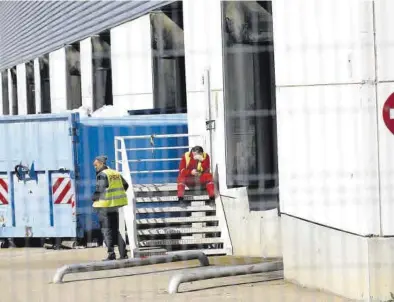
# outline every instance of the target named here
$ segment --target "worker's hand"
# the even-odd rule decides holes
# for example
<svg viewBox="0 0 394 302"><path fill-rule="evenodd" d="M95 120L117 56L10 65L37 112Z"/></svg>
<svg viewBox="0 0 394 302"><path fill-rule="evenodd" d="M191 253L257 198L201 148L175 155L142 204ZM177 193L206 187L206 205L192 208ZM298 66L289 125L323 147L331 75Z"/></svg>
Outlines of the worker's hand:
<svg viewBox="0 0 394 302"><path fill-rule="evenodd" d="M200 162L204 161L203 160L203 156L200 154L196 154L195 156L194 154L194 159Z"/></svg>
<svg viewBox="0 0 394 302"><path fill-rule="evenodd" d="M194 168L191 172L191 173L193 176L197 176L198 174L197 170L195 169Z"/></svg>

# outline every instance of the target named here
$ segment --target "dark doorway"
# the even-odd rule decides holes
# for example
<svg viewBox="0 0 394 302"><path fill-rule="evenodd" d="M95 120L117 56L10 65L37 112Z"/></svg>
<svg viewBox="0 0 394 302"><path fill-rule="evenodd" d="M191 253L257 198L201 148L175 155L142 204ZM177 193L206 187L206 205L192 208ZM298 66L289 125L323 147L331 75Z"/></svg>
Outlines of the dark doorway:
<svg viewBox="0 0 394 302"><path fill-rule="evenodd" d="M92 65L93 77L92 81L93 87L93 110L97 110L105 105L113 105L112 78L111 51L111 42L110 31L107 31L92 37Z"/></svg>
<svg viewBox="0 0 394 302"><path fill-rule="evenodd" d="M155 108L166 109L173 109L177 112L187 112L186 89L185 62L184 40L183 17L183 5L182 1L176 1L151 13L152 47L153 64L154 104Z"/></svg>
<svg viewBox="0 0 394 302"><path fill-rule="evenodd" d="M10 69L11 81L12 95L12 115L18 115L18 93L17 74L17 70L16 66L15 66Z"/></svg>
<svg viewBox="0 0 394 302"><path fill-rule="evenodd" d="M8 72L9 71L5 70L1 72L1 76L2 94L2 109L3 115L9 115L10 111L9 100L9 89Z"/></svg>
<svg viewBox="0 0 394 302"><path fill-rule="evenodd" d="M80 44L81 43L77 42L70 45L66 46L66 84L67 106L68 110L76 109L82 106L81 78L80 57Z"/></svg>
<svg viewBox="0 0 394 302"><path fill-rule="evenodd" d="M225 99L226 145L227 187L247 186L257 199L262 200L266 194L272 201L272 194L277 195L278 178L277 159L277 150L275 100L275 84L272 15L271 1L223 1L222 8L224 39L223 39Z"/></svg>
<svg viewBox="0 0 394 302"><path fill-rule="evenodd" d="M30 61L26 63L25 62L26 76L26 83L27 103L27 114L36 114L36 110L35 85L34 64L34 61Z"/></svg>
<svg viewBox="0 0 394 302"><path fill-rule="evenodd" d="M41 98L41 109L40 113L51 113L51 107L50 86L50 82L49 61L49 54L46 54L38 59L39 61L40 78Z"/></svg>

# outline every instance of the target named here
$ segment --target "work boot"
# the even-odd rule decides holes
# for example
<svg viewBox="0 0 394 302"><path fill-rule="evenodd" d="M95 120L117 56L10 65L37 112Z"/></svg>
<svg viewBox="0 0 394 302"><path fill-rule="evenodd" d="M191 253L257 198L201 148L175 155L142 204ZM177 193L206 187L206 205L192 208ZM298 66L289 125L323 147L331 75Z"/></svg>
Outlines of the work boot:
<svg viewBox="0 0 394 302"><path fill-rule="evenodd" d="M123 256L121 256L120 255L119 260L125 260L129 258L127 254Z"/></svg>
<svg viewBox="0 0 394 302"><path fill-rule="evenodd" d="M178 198L179 204L179 205L181 208L185 208L187 207L187 203L184 201L184 197L180 197Z"/></svg>
<svg viewBox="0 0 394 302"><path fill-rule="evenodd" d="M103 259L103 261L109 261L116 260L116 256L114 252L113 254L108 254L107 258Z"/></svg>

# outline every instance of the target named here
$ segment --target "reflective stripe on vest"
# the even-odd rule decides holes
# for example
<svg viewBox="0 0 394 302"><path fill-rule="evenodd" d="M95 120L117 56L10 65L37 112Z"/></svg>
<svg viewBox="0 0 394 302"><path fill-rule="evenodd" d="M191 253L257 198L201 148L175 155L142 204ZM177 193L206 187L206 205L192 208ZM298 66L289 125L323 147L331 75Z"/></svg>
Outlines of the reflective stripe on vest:
<svg viewBox="0 0 394 302"><path fill-rule="evenodd" d="M184 155L186 160L186 169L188 168L190 161L190 152L186 152ZM197 171L199 172L203 172L203 170L201 162L198 162L197 167ZM207 159L206 158L206 154L207 153L203 152L203 160Z"/></svg>
<svg viewBox="0 0 394 302"><path fill-rule="evenodd" d="M108 187L102 195L101 199L93 203L93 207L107 208L112 207L119 207L124 206L128 204L127 196L125 191L123 187L122 179L120 173L114 170L110 169L105 169L107 170L101 171L107 176L108 182Z"/></svg>

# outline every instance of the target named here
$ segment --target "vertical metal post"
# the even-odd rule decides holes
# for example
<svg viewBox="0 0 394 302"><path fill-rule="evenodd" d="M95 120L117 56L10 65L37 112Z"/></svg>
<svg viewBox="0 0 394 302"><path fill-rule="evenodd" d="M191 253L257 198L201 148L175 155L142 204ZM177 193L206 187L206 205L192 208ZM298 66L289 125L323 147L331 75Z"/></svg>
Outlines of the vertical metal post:
<svg viewBox="0 0 394 302"><path fill-rule="evenodd" d="M118 151L119 153L118 144L118 139L119 138L115 137L114 142L115 158L115 170L119 172L123 172L120 169L119 160L119 156Z"/></svg>
<svg viewBox="0 0 394 302"><path fill-rule="evenodd" d="M206 127L209 132L209 148L208 148L211 159L211 167L214 167L214 163L213 144L213 138L214 122L215 122L212 118L212 109L211 92L210 73L210 69L208 68L204 70L204 74L203 79L205 98L206 102L205 103L207 107L206 126Z"/></svg>
<svg viewBox="0 0 394 302"><path fill-rule="evenodd" d="M121 235L125 242L126 242L126 225L125 221L124 212L123 208L120 208L119 211L119 230ZM119 143L120 139L117 137L115 137L114 140L115 160L115 170L119 172L120 173L122 173L123 169L123 166L121 170L121 165L119 162Z"/></svg>
<svg viewBox="0 0 394 302"><path fill-rule="evenodd" d="M136 213L136 202L132 180L131 175L131 171L130 171L125 142L125 138L120 138L121 146L122 170L123 176L129 185L129 189L127 190L128 204L127 206L123 207L123 213L128 235L130 249L131 251L130 255L133 259L134 253L137 249L138 245L137 238Z"/></svg>
<svg viewBox="0 0 394 302"><path fill-rule="evenodd" d="M136 225L135 216L136 203L129 165L126 148L125 139L122 137L115 137L115 150L116 170L120 172L129 185L129 188L127 192L128 201L128 205L122 208L119 212L119 229L121 234L126 242L126 232L125 228L127 227L127 231L129 242L130 250L130 256L133 258L138 245L136 234ZM120 156L121 160L119 160L119 151L122 152ZM120 142L120 148L118 147Z"/></svg>

